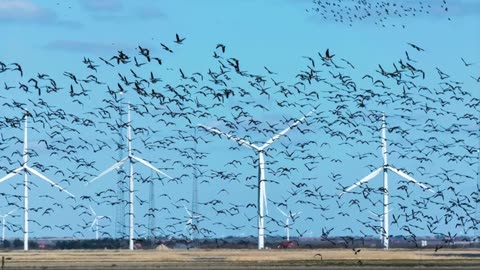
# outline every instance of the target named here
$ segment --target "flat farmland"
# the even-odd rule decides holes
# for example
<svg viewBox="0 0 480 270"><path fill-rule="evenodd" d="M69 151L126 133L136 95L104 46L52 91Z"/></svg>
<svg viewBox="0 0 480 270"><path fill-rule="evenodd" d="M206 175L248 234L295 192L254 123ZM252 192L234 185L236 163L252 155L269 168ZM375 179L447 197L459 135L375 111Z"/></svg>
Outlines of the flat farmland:
<svg viewBox="0 0 480 270"><path fill-rule="evenodd" d="M238 250L217 249L213 250L137 250L133 251L123 250L81 250L27 251L1 251L4 262L2 269L321 269L409 269L413 268L450 269L480 269L480 250L470 249L442 249L437 252L433 250L416 250L400 249L387 251L372 249L362 249L356 255L352 249L315 249L267 250Z"/></svg>

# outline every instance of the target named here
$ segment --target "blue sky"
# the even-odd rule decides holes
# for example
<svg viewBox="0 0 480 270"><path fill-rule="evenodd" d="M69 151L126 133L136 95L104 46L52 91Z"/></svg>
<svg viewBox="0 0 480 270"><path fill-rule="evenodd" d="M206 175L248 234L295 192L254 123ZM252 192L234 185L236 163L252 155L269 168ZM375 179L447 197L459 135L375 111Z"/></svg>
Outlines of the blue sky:
<svg viewBox="0 0 480 270"><path fill-rule="evenodd" d="M81 135L71 132L64 133L75 145L82 144L80 138L92 143L102 139L113 146L113 140L119 140L118 136L110 133L106 122L114 123L114 119L102 120L87 114L105 106L103 99L108 98L105 85L85 84L90 96L80 98L84 105L72 102L67 92L72 83L63 73L70 72L81 78L93 74L114 89L119 81L118 73L130 75L130 66L105 67L98 57L109 59L120 50L139 59L137 46L149 48L152 54L162 58L163 65L149 65L136 69L138 74L148 77L151 71L162 78L161 88L167 84L175 86L181 83L179 68L187 74L198 72L207 77L208 70L219 70L218 60L211 57L218 43L226 45L225 59L233 57L240 60L241 69L291 84L298 81L296 75L310 64L306 57L315 58L321 76L336 85L340 84L329 75L340 73L350 76L359 88L368 89L374 87L362 78L367 74L379 79L378 64L389 70L409 53L412 64L428 73L424 80L416 79L416 84L437 90L442 89L436 68L450 75L451 80L462 82L462 89L471 95L442 107L459 115L474 114L475 120L424 113L417 109L409 115L415 123L424 125L425 120L432 117L442 128L461 123L464 129L476 131L476 136L463 130L453 134L433 133L444 144L463 139L465 144L478 149L478 110L464 105L473 97L478 97L478 81L473 80L480 75L480 36L476 32L480 27L480 3L472 0L448 1L445 12L442 1L430 0L422 2L432 5L429 14L403 17L388 16L386 28L376 23L380 16L364 21L352 21L352 25L321 17L312 1L295 0L239 1L132 1L110 0L52 1L6 0L0 2L0 61L7 64L15 62L22 65L24 77L15 72L0 73L0 83L15 87L40 73L50 74L64 90L57 93L37 95L16 89L0 92L1 103L16 101L28 103L29 109L44 110L32 107L30 100L44 99L50 104L80 117L92 118L97 127L78 127ZM292 167L299 168L288 177L269 174L279 184L267 183L267 196L277 203L295 188L292 182L308 181L309 188L322 186L324 194L338 195L340 186L347 186L369 173L373 167L381 164L380 148L372 145L345 145L314 120L324 117L330 121L334 119L332 112L341 102L327 98L332 87L320 82L307 86L308 92L315 91L322 97L303 108L281 108L265 96L258 96L256 100L267 107L268 111L245 105L239 97L225 101L224 106L211 109L209 118L192 118L196 122L229 130L218 118L232 119L231 106L243 106L257 120L277 123L286 118L298 118L312 106L320 106L308 127L316 132L303 135L295 129L273 146L266 159L277 161L271 168ZM247 163L256 156L247 149L231 149L235 144L200 131L201 136L212 142L200 144L180 140L165 149L148 149L142 146L142 141L164 141L178 134L177 130L191 134L186 121L179 119L169 119L176 124L165 126L154 117L146 117L133 113L131 125L159 130L153 134L136 134L133 143L138 155L165 169L174 177L186 176L178 180L156 184L156 206L169 208L155 222L163 229L175 222L168 217L181 217L183 222L175 225L177 235L183 232L187 219L184 209L173 207L191 199L192 170L178 164L192 162L174 148L194 147L208 155L202 161L208 182L199 185L200 202L206 202L218 197L224 203L215 209L256 202L256 191L245 185L255 184L256 179L244 180L256 174L256 169ZM81 230L85 237L93 237L91 230L75 227L73 231L41 230L42 226L48 224L77 226L92 219L67 205L89 204L80 198L115 186L116 176L109 176L87 187L80 181L72 181L68 189L78 197L75 203L40 181L31 191L38 196L31 201L47 209L51 203L37 197L48 192L66 206L56 208L51 215L41 216L32 212L32 216L42 225L31 225L32 236L58 235L71 237L74 231ZM359 212L350 202L361 194L338 200L345 205L340 209L333 198L315 203L330 210L325 211L297 202L288 204L292 211L302 211L304 216L291 227L312 236L319 236L323 228L337 227L331 234L344 235L343 225L350 222L356 236L361 234L358 220L368 220L366 211ZM466 160L449 162L447 157L435 156L434 161L419 165L417 160L400 158L392 153L391 162L398 168L405 168L416 177L432 177L423 181L434 183L445 168L470 176L455 188L461 194L469 197L477 185L478 157L471 166ZM242 208L240 214L233 216L218 215L211 205L200 205L199 212L207 217L201 224L218 235L255 235L255 220L248 221L256 212L251 208ZM31 162L48 163L74 172L77 164L58 159L38 141L48 138L52 131L35 122L30 143L40 156L31 158ZM112 148L96 152L79 148L78 155L95 162L96 171L79 169L78 174L90 179L115 161L121 155ZM318 161L316 170L308 171L301 160L286 160L281 153L283 145L293 144L289 151L299 150L294 144L315 140L318 145L309 145L307 153L329 157ZM136 182L136 190L141 200L136 203L139 232L144 235L148 203L140 203L148 198L148 184ZM405 125L393 107L373 104L365 112L377 110L386 112L390 126ZM102 230L114 234L113 224L116 207L105 204L94 205L97 213L112 216L112 222L106 221ZM390 134L393 145L388 147L401 155L415 149L398 134ZM322 66L317 53L325 54L326 48L336 55L334 59L343 69L338 70ZM236 131L239 137L249 136L254 142L263 143L273 134L250 133L244 127ZM394 210L408 203L408 210L416 209L413 202L426 195L410 186L412 200L395 202ZM248 80L232 73L231 87L249 88ZM363 140L376 140L378 147L380 134L365 133L366 126L381 124L362 122ZM438 232L458 232L456 216L451 223L439 226ZM97 72L89 71L82 62L84 56L101 65ZM22 129L1 127L2 136L22 136ZM223 180L214 174L218 171L240 175L237 180ZM266 226L275 235L283 235L282 227L270 221ZM136 105L142 101L131 90L123 97ZM1 107L5 117L19 117L20 112ZM282 220L273 203L269 203L269 216ZM410 133L408 139L423 138L430 135L417 130ZM438 205L428 204L435 216L446 214ZM6 153L21 151L21 144L9 144ZM347 154L374 153L365 159L350 158ZM381 206L362 202L362 207L380 212ZM136 165L139 176L148 177L152 173ZM20 176L0 184L6 187L21 181ZM224 164L233 158L242 160L242 165L234 166ZM182 45L174 44L176 33L186 38ZM402 87L390 80L391 91L402 92ZM391 233L401 235L403 225L392 226ZM351 127L333 125L338 131L351 132ZM22 227L21 215L8 221ZM380 177L368 184L375 188L380 187L381 181ZM452 152L463 154L466 150L457 144ZM171 48L175 53L168 53L160 47L161 42ZM333 181L327 176L342 173L342 179ZM417 233L428 235L424 221ZM20 237L21 232L8 231L8 237ZM413 43L424 49L421 53L406 43ZM11 208L3 201L1 212L8 212ZM8 194L21 194L19 190L9 187ZM302 102L299 97L292 96L288 102ZM1 160L0 165L15 169L5 160ZM416 7L412 1L403 1L406 7ZM381 199L381 194L371 194L373 201ZM451 194L444 199L447 204L456 196ZM207 105L215 102L198 95ZM270 77L264 66L278 74ZM348 60L355 68L348 67L340 58ZM418 92L411 92L414 98L423 99ZM239 231L230 229L232 224L243 228ZM392 185L402 179L391 176ZM279 123L274 129L281 130L286 124ZM167 192L173 199L157 196ZM439 103L427 104L440 110ZM367 234L374 235L372 229L363 229ZM45 171L55 181L53 171ZM413 109L413 105L400 105L407 109ZM168 108L162 107L157 113L165 112ZM461 58L472 65L466 67ZM304 220L310 215L315 221ZM359 109L349 104L349 110ZM327 220L320 215L335 218ZM341 163L331 162L341 158ZM319 146L324 142L331 146Z"/></svg>

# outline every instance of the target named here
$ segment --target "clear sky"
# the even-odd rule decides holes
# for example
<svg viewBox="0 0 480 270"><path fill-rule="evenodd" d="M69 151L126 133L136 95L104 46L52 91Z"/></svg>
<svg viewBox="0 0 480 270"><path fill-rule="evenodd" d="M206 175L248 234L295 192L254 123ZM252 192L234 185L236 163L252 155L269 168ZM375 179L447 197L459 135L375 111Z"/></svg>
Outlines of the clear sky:
<svg viewBox="0 0 480 270"><path fill-rule="evenodd" d="M103 219L101 231L116 235L114 225L119 207L94 194L111 188L117 192L115 172L85 187L85 183L127 153L117 150L115 142L124 143L112 125L126 121L109 104L108 86L117 92L119 83L128 91L119 97L137 106L153 100L155 106L137 107L150 113L132 113L132 126L137 128L133 141L134 153L148 160L174 177L175 181L155 179L155 207L169 209L157 211L155 221L159 235L187 235L188 217L183 205L191 209L193 169L192 148L201 153L196 161L202 174L198 176L199 212L204 217L199 225L207 237L227 235L256 235L255 208L245 206L256 201L256 154L199 129L195 136L204 138L197 143L178 135L194 135L196 123L212 126L260 144L293 122L315 106L317 112L298 127L312 132L293 130L267 150L267 193L270 200L267 227L271 235L283 235L283 218L277 209L302 213L292 226L292 235L318 236L333 227L332 235L377 235L365 222L378 226L367 211L381 212L381 175L367 184L374 190L366 198L360 194L348 194L339 199L342 188L352 184L382 164L380 145L380 123L372 117L351 116L358 111L364 116L386 112L389 129L389 163L404 169L417 179L443 192L444 198L423 199L433 196L410 184L407 191L401 190L401 178L391 174L391 196L392 212L400 221L391 226L391 234L407 234L405 226L422 235L433 235L427 227L437 226L436 233L474 234L472 218L462 219L476 210L453 205L454 213L446 210L459 200L475 206L474 197L478 179L480 42L480 3L474 0L372 1L249 0L235 1L210 0L200 1L174 0L154 1L98 0L58 1L0 0L0 60L9 69L0 73L1 133L3 138L18 137L21 141L3 140L0 163L5 174L21 164L22 126L13 129L6 120L21 117L20 108L8 105L18 101L37 113L62 110L71 116L41 121L39 115L30 124L30 146L39 155L30 157L30 164L54 165L43 174L67 187L77 198L73 201L32 175L31 207L32 225L32 236L57 236L94 237L89 225L94 218L74 206L91 204L99 215L109 215L111 220ZM148 80L151 72L163 81L146 88L149 95L153 89L175 99L167 85L190 94L191 102L163 104L151 96L140 97L131 86L122 85L119 74L135 82L131 70ZM139 236L147 235L150 171L136 163L136 219ZM16 207L8 202L21 204L21 176L0 183L5 196L0 202L2 215ZM18 210L8 220L7 237L21 237L22 211ZM267 81L252 85L253 76L240 76L229 63L238 58L241 71L262 76ZM224 86L210 81L209 71L220 72L229 69ZM230 88L236 95L223 99L201 94L210 91L201 86L211 87L216 94ZM48 74L62 90L49 93L40 74ZM366 101L366 107L359 107L358 95L367 89L379 94ZM118 66L112 58L120 51L130 56L131 63ZM93 74L102 84L73 82L68 73L84 79ZM140 55L138 46L150 49L150 54L161 59L161 65ZM442 221L432 226L428 217L412 219L411 212L420 211ZM402 68L403 79L381 76L379 64L388 73ZM237 128L227 126L243 110L249 114ZM85 160L62 158L66 146L59 139L71 144L77 152L66 156ZM310 83L300 78L312 70L318 71L318 80ZM338 74L349 77L356 86L355 93L339 78ZM90 91L86 96L70 96L70 86L79 94L81 86ZM336 67L321 59L328 48ZM357 125L335 122L340 116L349 118ZM96 126L75 122L74 116L92 121ZM97 70L88 69L83 58L92 59ZM38 95L31 77L40 82L42 93ZM12 63L21 64L23 76L13 69ZM210 109L197 107L195 99L206 106L221 105ZM411 100L393 95L401 95L406 87ZM102 117L100 107L111 113L111 118ZM290 89L294 94L282 95L281 86ZM279 106L281 100L302 105ZM29 92L21 91L19 82L29 86ZM176 34L185 39L181 44L175 44ZM241 96L241 89L245 89L253 96ZM109 146L94 152L103 141ZM53 150L46 145L58 145L62 150ZM112 62L114 67L108 66L99 57ZM78 165L92 162L95 168ZM271 95L261 94L260 85ZM72 230L59 228L70 223ZM416 70L401 66L400 60ZM48 214L41 215L49 207L54 209ZM210 114L203 118L196 110ZM51 127L55 123L63 124L63 128ZM339 133L353 137L346 141ZM225 53L216 45L225 44ZM187 118L169 113L185 113ZM43 99L50 107L39 105ZM316 196L308 196L308 190L315 192ZM288 200L288 207L278 203ZM174 52L165 51L161 44Z"/></svg>

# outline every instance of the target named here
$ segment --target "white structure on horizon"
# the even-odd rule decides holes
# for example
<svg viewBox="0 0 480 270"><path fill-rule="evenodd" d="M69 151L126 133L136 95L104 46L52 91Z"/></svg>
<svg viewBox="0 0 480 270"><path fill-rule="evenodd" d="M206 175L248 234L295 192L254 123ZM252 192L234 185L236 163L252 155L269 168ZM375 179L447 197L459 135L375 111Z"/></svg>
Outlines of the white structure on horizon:
<svg viewBox="0 0 480 270"><path fill-rule="evenodd" d="M286 240L289 241L290 241L290 226L289 222L290 218L291 218L293 222L296 217L297 216L301 214L301 211L299 212L294 213L290 212L288 214L283 211L279 208L277 206L277 209L282 215L286 217L285 225L284 225L286 233Z"/></svg>
<svg viewBox="0 0 480 270"><path fill-rule="evenodd" d="M264 209L266 209L268 215L267 200L265 185L266 180L265 173L265 160L264 153L267 148L274 142L287 133L291 129L299 124L307 117L315 111L315 108L311 111L288 127L281 132L274 136L270 139L264 144L260 146L234 136L223 132L215 128L209 127L199 124L199 126L213 133L224 136L230 140L236 142L240 145L244 146L250 149L255 150L258 154L258 166L259 170L258 181L258 208L257 206L258 214L258 249L264 249L264 232L265 228L264 219Z"/></svg>
<svg viewBox="0 0 480 270"><path fill-rule="evenodd" d="M97 215L93 208L90 205L89 207L94 218L91 224L91 228L94 229L95 233L95 239L98 240L99 238L99 220L102 219L111 219L107 216L101 216ZM95 225L95 229L94 227Z"/></svg>
<svg viewBox="0 0 480 270"><path fill-rule="evenodd" d="M7 213L3 215L0 215L2 218L2 246L5 241L5 234L6 222L6 218L9 216L19 208L16 208Z"/></svg>
<svg viewBox="0 0 480 270"><path fill-rule="evenodd" d="M147 161L141 158L136 156L132 153L132 150L131 141L132 143L131 128L130 103L128 106L127 141L128 155L101 173L96 177L92 179L89 183L91 183L114 170L121 166L128 161L130 166L129 175L129 204L130 208L129 215L129 249L132 250L134 249L134 245L133 241L134 237L134 177L133 163L138 162L149 168L154 171L170 179L174 179L172 177L163 172L159 169L155 167Z"/></svg>
<svg viewBox="0 0 480 270"><path fill-rule="evenodd" d="M343 191L340 195L341 196L349 192L355 188L369 181L378 175L383 171L383 208L383 225L382 238L383 248L388 251L389 245L389 203L388 170L390 170L401 177L406 179L412 182L426 190L433 192L433 190L424 184L421 183L412 177L405 173L388 164L387 159L387 150L386 129L386 125L385 116L383 113L382 118L381 138L382 146L383 165L369 174L365 177Z"/></svg>
<svg viewBox="0 0 480 270"><path fill-rule="evenodd" d="M28 242L29 238L28 218L29 210L29 202L28 189L29 191L28 182L28 173L32 174L49 183L53 186L73 197L75 196L42 174L36 170L28 166L28 140L28 111L25 110L24 127L24 135L23 158L23 164L18 168L7 174L7 175L0 179L0 183L5 181L13 177L22 172L24 173L24 209L24 249L26 252L29 248Z"/></svg>

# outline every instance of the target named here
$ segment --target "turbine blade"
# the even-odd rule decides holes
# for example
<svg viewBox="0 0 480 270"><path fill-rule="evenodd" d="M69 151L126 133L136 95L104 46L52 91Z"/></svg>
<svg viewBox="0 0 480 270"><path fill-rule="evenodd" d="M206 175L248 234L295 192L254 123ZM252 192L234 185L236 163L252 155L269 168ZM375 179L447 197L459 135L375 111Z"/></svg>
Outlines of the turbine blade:
<svg viewBox="0 0 480 270"><path fill-rule="evenodd" d="M368 175L362 179L343 191L340 195L341 196L346 193L359 186L364 183L369 181L380 173L383 169L383 167L380 167L372 172Z"/></svg>
<svg viewBox="0 0 480 270"><path fill-rule="evenodd" d="M393 172L402 177L412 182L413 182L424 189L424 190L428 190L434 193L434 192L432 189L416 180L412 177L405 173L391 166L388 166L388 169L392 170Z"/></svg>
<svg viewBox="0 0 480 270"><path fill-rule="evenodd" d="M302 214L302 211L301 211L294 213L289 216L293 219L293 217L297 216L298 215Z"/></svg>
<svg viewBox="0 0 480 270"><path fill-rule="evenodd" d="M132 155L131 158L139 162L153 170L160 174L161 174L169 178L169 179L173 179L173 178L160 170L145 160L143 159Z"/></svg>
<svg viewBox="0 0 480 270"><path fill-rule="evenodd" d="M262 146L261 145L260 150L262 150L266 148L274 142L284 135L290 130L294 127L301 123L303 120L315 111L315 109L312 110L300 119L298 120L288 127L281 132L274 136L270 139Z"/></svg>
<svg viewBox="0 0 480 270"><path fill-rule="evenodd" d="M97 216L96 213L91 206L90 204L89 207L92 213L95 217Z"/></svg>
<svg viewBox="0 0 480 270"><path fill-rule="evenodd" d="M237 142L239 144L249 148L253 148L257 150L259 150L261 149L257 146L243 139L238 138L234 136L223 132L217 129L198 124L198 126L199 126L213 133L224 136L230 140Z"/></svg>
<svg viewBox="0 0 480 270"><path fill-rule="evenodd" d="M188 215L192 218L192 213L187 209L185 205L184 204L184 208Z"/></svg>
<svg viewBox="0 0 480 270"><path fill-rule="evenodd" d="M89 181L89 183L91 183L105 175L114 170L120 166L126 161L128 157L126 157L124 158L107 169L96 177Z"/></svg>
<svg viewBox="0 0 480 270"><path fill-rule="evenodd" d="M24 168L23 166L21 167L20 167L9 173L7 175L0 179L0 183L7 180L21 172Z"/></svg>
<svg viewBox="0 0 480 270"><path fill-rule="evenodd" d="M17 210L18 210L18 208L14 208L16 209L12 210L6 214L6 216L10 215Z"/></svg>
<svg viewBox="0 0 480 270"><path fill-rule="evenodd" d="M278 207L277 206L277 210L283 214L284 216L288 218L290 216L288 215L284 212Z"/></svg>
<svg viewBox="0 0 480 270"><path fill-rule="evenodd" d="M55 183L51 180L34 169L27 166L23 167L29 172L35 175L45 181L49 183L53 186L54 186L59 189L59 190L68 194L72 197L76 197L74 195L62 187Z"/></svg>

